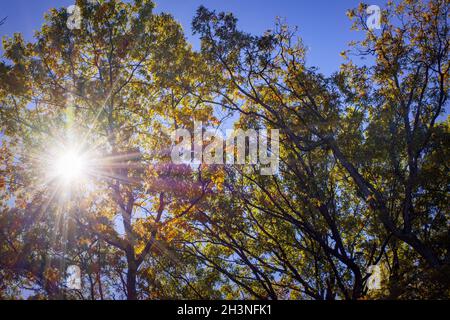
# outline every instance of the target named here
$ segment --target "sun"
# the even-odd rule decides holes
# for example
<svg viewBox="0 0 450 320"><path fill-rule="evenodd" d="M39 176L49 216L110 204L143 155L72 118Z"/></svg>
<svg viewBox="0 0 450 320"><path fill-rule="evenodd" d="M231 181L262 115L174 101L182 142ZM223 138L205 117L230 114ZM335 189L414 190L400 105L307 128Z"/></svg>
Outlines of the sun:
<svg viewBox="0 0 450 320"><path fill-rule="evenodd" d="M78 150L74 148L72 149L65 149L65 148L54 154L47 169L48 173L53 179L58 181L64 185L68 186L79 183L83 181L87 174L88 166L88 162L86 156Z"/></svg>
<svg viewBox="0 0 450 320"><path fill-rule="evenodd" d="M96 139L91 138L78 132L60 133L60 135L55 133L56 138L49 139L40 146L39 150L31 155L33 170L37 170L34 176L37 185L50 189L57 193L67 194L91 192L102 187L105 181L119 180L125 183L136 183L136 180L131 179L127 176L122 176L117 169L130 167L130 161L134 161L140 153L133 152L128 154L112 155L107 145L107 141L102 138Z"/></svg>
<svg viewBox="0 0 450 320"><path fill-rule="evenodd" d="M83 155L79 153L75 150L69 150L61 153L55 160L55 176L61 179L63 182L68 183L74 182L81 179L85 175L86 167L86 161Z"/></svg>

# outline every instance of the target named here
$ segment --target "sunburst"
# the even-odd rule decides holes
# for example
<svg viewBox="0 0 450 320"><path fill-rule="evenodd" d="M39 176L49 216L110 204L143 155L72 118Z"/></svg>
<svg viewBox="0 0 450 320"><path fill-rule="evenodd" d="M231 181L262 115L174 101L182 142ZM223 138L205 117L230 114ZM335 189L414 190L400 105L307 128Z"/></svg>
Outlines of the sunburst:
<svg viewBox="0 0 450 320"><path fill-rule="evenodd" d="M81 181L86 176L88 167L88 160L85 155L81 153L75 149L69 149L67 150L62 150L60 154L56 156L53 160L49 169L51 171L50 174L55 176L55 178L60 180L65 186L72 183Z"/></svg>

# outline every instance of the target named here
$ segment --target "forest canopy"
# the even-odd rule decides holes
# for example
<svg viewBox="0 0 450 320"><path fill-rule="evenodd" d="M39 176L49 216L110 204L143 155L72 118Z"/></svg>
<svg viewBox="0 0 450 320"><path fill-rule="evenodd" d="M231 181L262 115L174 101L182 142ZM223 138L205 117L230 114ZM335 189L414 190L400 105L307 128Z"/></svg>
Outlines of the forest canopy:
<svg viewBox="0 0 450 320"><path fill-rule="evenodd" d="M449 84L449 5L447 0L389 2L381 11L379 31L369 27L366 3L346 13L363 38L350 44L342 54L345 60L330 76L307 64L307 48L296 29L279 20L265 34L255 35L242 30L235 15L199 7L192 21L192 30L201 40L201 48L194 51L179 23L168 13L157 13L151 0L77 0L74 7L52 9L30 43L19 33L3 38L3 56L0 62L0 299L143 299L321 299L450 299L450 255L449 176L450 150L448 106ZM173 163L171 156L175 143L172 134L177 129L190 134L185 142L196 136L195 122L201 122L200 134L223 129L226 123L243 132L279 131L278 170L272 174L262 175L260 163ZM205 150L211 141L203 140L200 149ZM272 142L267 151L276 150Z"/></svg>

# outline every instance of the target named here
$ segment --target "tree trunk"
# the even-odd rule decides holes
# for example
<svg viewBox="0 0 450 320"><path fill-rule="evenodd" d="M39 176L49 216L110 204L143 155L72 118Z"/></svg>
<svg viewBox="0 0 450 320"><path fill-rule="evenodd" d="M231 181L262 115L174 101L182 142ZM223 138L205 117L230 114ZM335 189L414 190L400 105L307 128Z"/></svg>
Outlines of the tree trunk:
<svg viewBox="0 0 450 320"><path fill-rule="evenodd" d="M136 280L137 274L137 269L134 261L128 261L127 282L127 299L130 300L137 300Z"/></svg>

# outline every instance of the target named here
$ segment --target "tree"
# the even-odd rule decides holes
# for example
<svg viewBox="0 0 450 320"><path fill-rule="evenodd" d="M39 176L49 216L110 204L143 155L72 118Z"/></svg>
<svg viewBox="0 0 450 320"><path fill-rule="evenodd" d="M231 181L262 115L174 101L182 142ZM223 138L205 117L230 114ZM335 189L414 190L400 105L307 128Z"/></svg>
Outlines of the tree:
<svg viewBox="0 0 450 320"><path fill-rule="evenodd" d="M5 56L9 61L1 66L1 125L5 134L4 147L11 149L20 164L9 162L8 181L4 186L11 201L3 203L6 221L13 220L18 214L35 217L27 223L33 226L43 224L45 242L52 242L52 236L62 235L59 251L61 268L51 271L56 283L61 283L64 276L64 266L70 263L89 264L88 279L91 285L91 297L106 297L106 290L101 288L101 283L112 277L111 281L123 284L121 295L131 299L143 298L146 293L139 293L138 275L145 268L157 268L156 262L149 266L148 258L167 254L171 232L180 227L176 222L177 216L186 215L208 192L208 179L203 180L198 172L187 166L173 166L169 162L171 138L165 132L171 129L190 125L184 115L188 113L207 123L213 119L209 106L198 102L181 86L173 85L174 77L185 86L195 81L197 75L193 64L198 58L190 49L184 38L180 26L167 14L154 14L152 1L139 1L128 3L118 1L100 2L76 1L82 17L79 30L67 26L68 12L64 9L53 9L46 17L46 23L38 33L34 43L25 43L20 34L4 41ZM74 149L87 158L92 183L68 186L53 176L46 178L60 152L71 153ZM46 210L59 212L59 222L56 226L47 222ZM27 246L17 248L11 243L6 250L17 250L24 259L30 255ZM5 269L27 278L16 263L6 263ZM47 291L49 297L60 297L63 289L57 286L53 292ZM17 203L19 195L23 195L24 204L20 209ZM48 266L44 266L41 277L46 281ZM15 234L5 229L5 238ZM42 202L34 198L32 194L38 194ZM29 215L35 206L36 215ZM43 251L50 249L43 243ZM95 282L98 293L94 293Z"/></svg>
<svg viewBox="0 0 450 320"><path fill-rule="evenodd" d="M359 67L350 62L343 65L340 72L327 78L305 64L305 48L287 26L279 24L275 30L258 37L237 30L235 18L230 14L217 14L201 6L193 23L194 30L201 36L203 53L209 60L211 79L209 88L216 94L215 104L240 113L244 123L265 128L281 128L285 150L282 161L286 166L279 171L281 176L272 189L267 181L262 182L243 174L253 186L265 193L268 203L255 197L241 197L256 201L255 210L289 222L300 232L305 233L330 256L335 278L344 297L360 298L363 294L366 268L386 256L391 266L391 279L399 275L399 254L420 256L427 274L437 274L443 280L448 273L448 237L445 195L447 175L443 175L438 187L428 190L425 185L429 156L437 153L444 157L438 145L431 141L433 136L439 140L448 135L448 123L436 121L443 112L448 96L448 8L444 1L431 1L426 4L406 1L398 5L390 4L383 17L384 24L379 36L365 25L365 5L349 14L358 18L355 26L362 26L367 32L367 39L359 43L361 53L375 55L376 65ZM338 269L343 266L353 274L347 279L353 283L353 294L348 293ZM445 280L438 294L448 291L448 284ZM425 196L430 207L423 208L421 198ZM310 217L320 225L312 225L307 222ZM296 183L294 191L289 183L291 179ZM296 203L304 197L303 204ZM444 168L435 171L443 173Z"/></svg>
<svg viewBox="0 0 450 320"><path fill-rule="evenodd" d="M192 51L179 24L169 15L153 13L154 3L148 0L130 2L77 0L75 9L51 9L33 42L26 42L19 33L3 40L4 60L0 64L0 127L2 132L0 158L0 297L46 299L304 299L449 298L450 248L448 187L449 118L445 119L449 86L448 6L444 0L390 2L382 14L382 30L371 30L366 24L366 5L362 5L347 14L355 21L354 29L365 31L366 39L353 43L340 70L328 77L315 68L306 66L307 51L295 31L280 22L260 37L239 30L233 14L217 13L200 6L192 28L202 38L201 52ZM202 130L221 129L220 108L236 118L235 129L280 130L280 168L273 176L260 175L262 165L174 164L170 155L175 143L170 133L179 128L195 132L194 120L203 122ZM82 271L82 288L72 288L65 281L67 266L77 265ZM354 55L372 56L365 65L348 59ZM381 289L374 290L369 284L374 276L380 276Z"/></svg>

